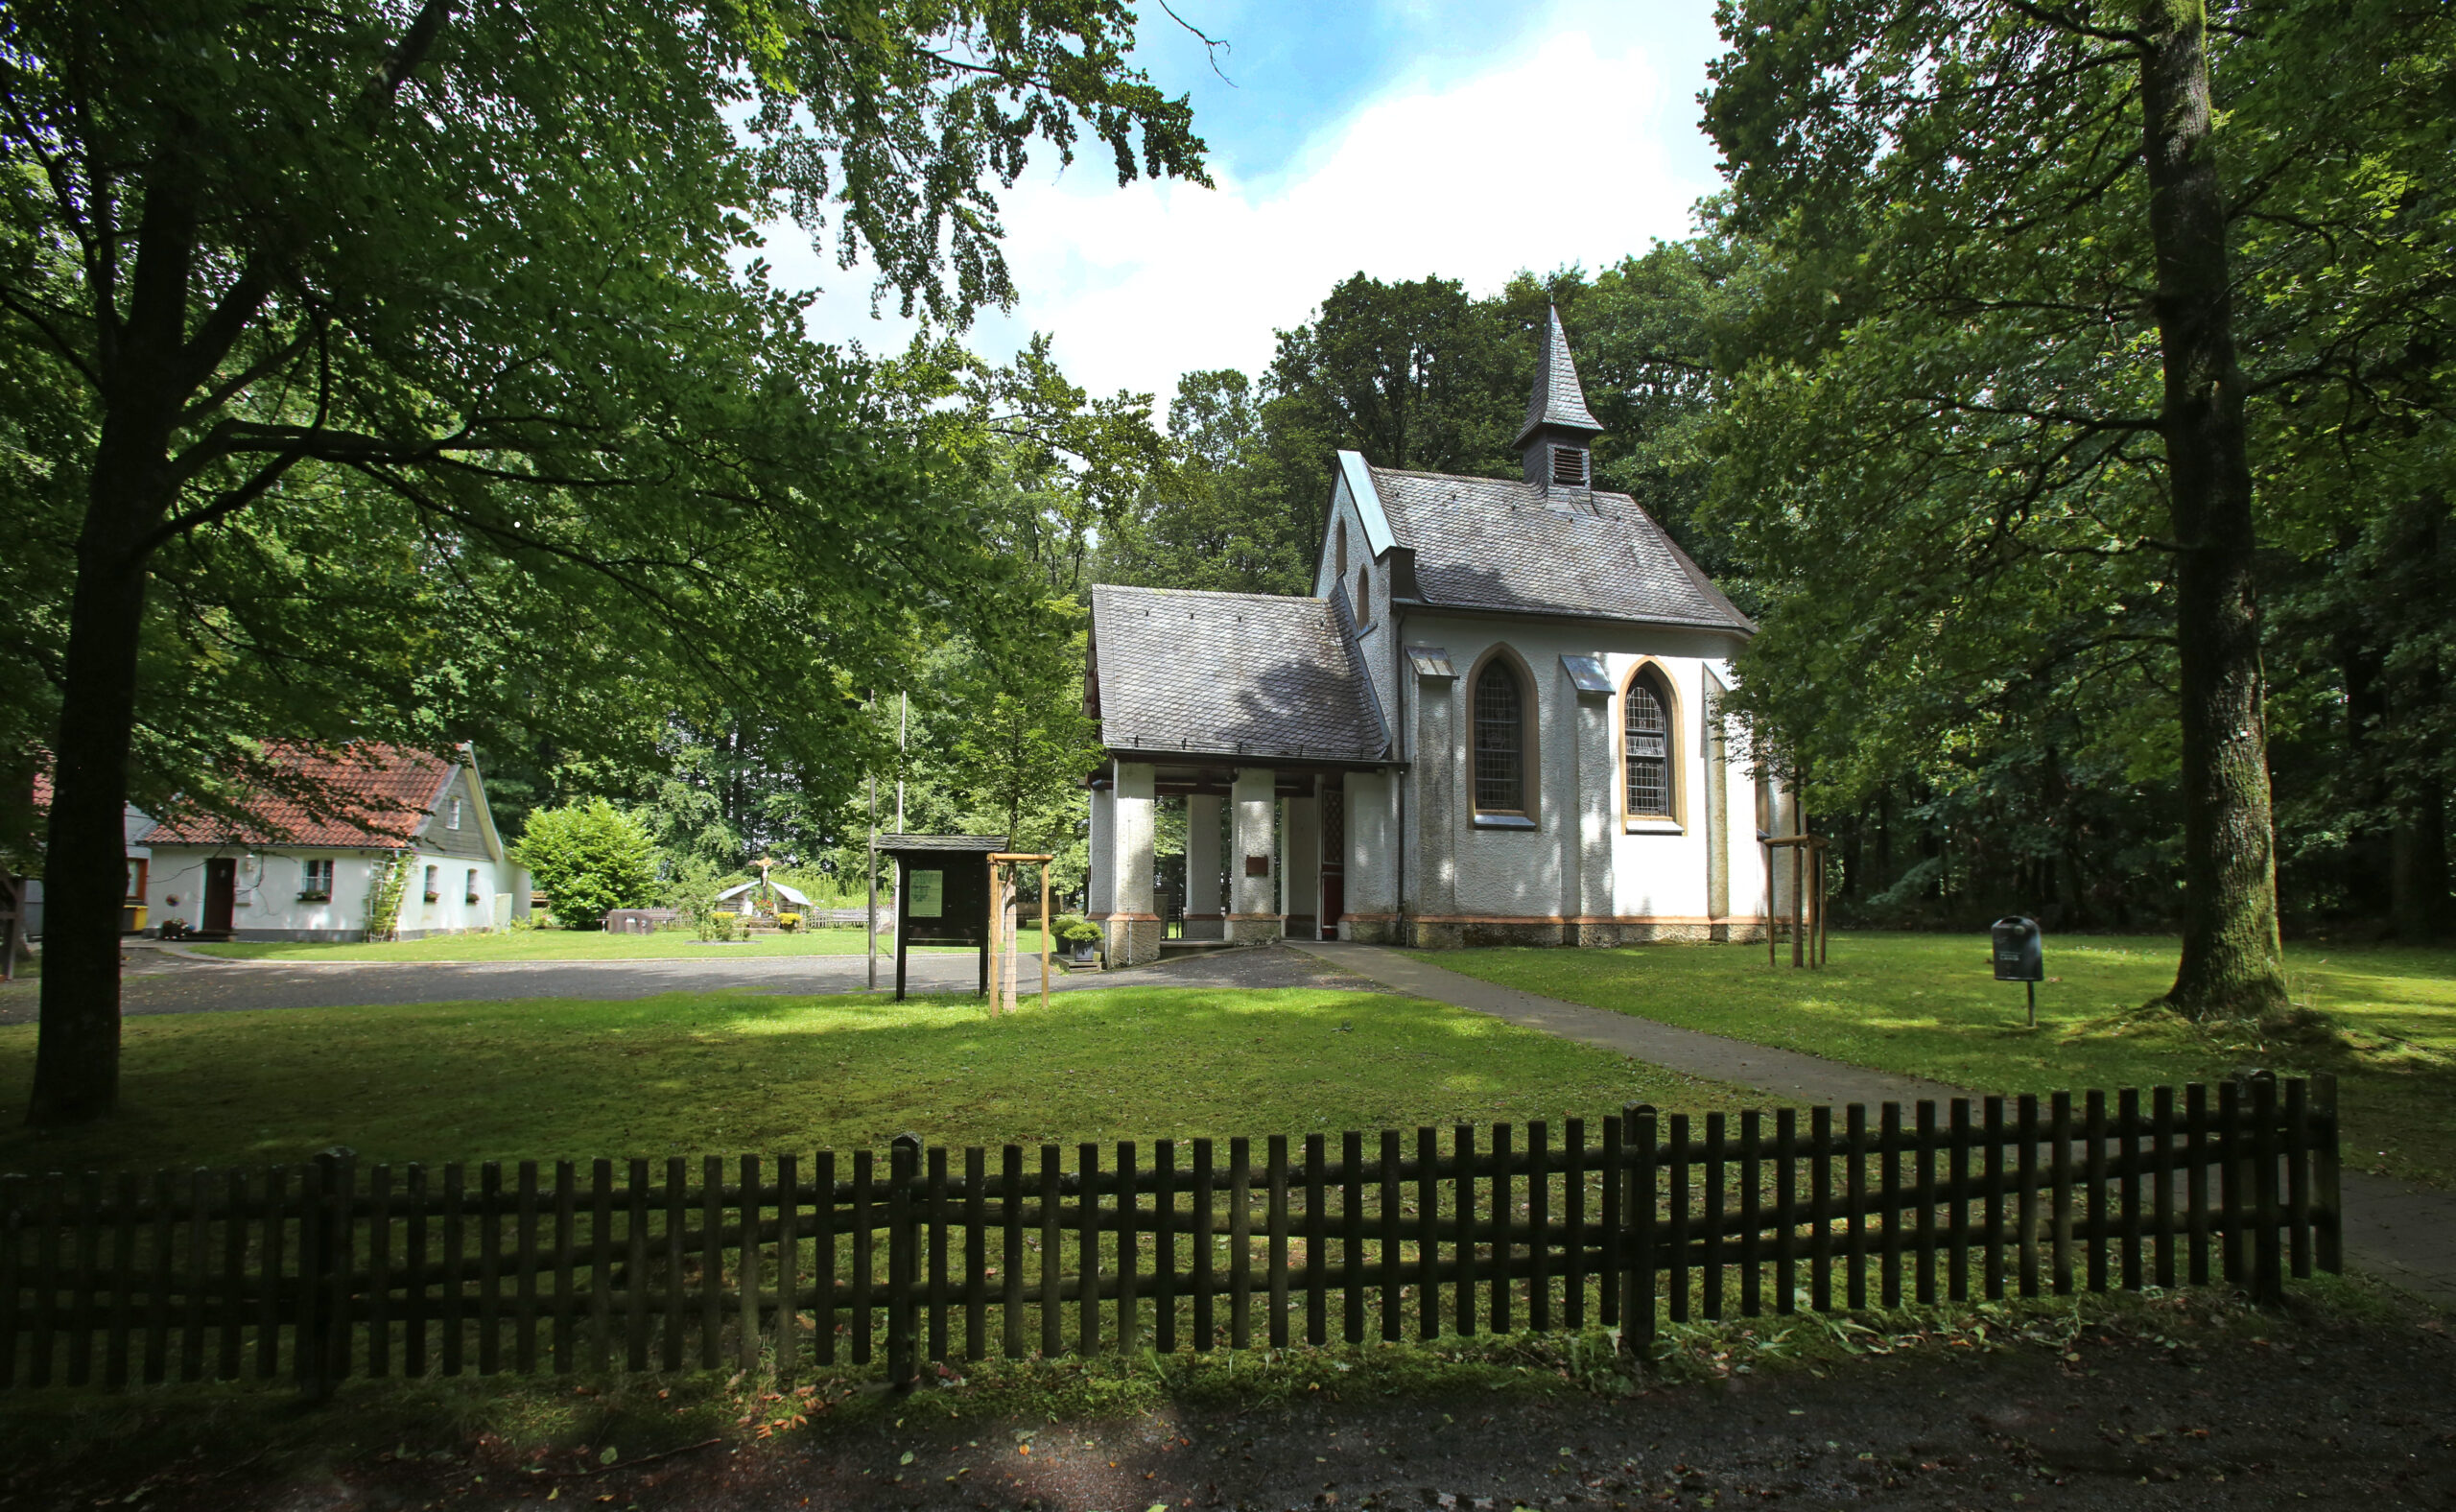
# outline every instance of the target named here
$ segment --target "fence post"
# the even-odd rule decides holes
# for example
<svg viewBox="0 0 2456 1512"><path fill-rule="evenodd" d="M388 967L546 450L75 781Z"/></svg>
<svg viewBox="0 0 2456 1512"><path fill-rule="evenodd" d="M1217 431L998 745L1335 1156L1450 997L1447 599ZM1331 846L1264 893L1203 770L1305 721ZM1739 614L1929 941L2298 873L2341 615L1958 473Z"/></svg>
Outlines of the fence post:
<svg viewBox="0 0 2456 1512"><path fill-rule="evenodd" d="M2342 1219L2337 1082L2334 1074L2322 1072L2311 1076L2311 1097L2318 1126L2312 1147L2316 1239L2315 1258L2318 1268L2332 1275L2342 1271Z"/></svg>
<svg viewBox="0 0 2456 1512"><path fill-rule="evenodd" d="M1614 1180L1625 1184L1620 1217L1627 1233L1621 1251L1623 1299L1620 1311L1622 1350L1645 1358L1656 1335L1656 1235L1658 1163L1656 1110L1650 1105L1635 1104L1623 1107L1622 1159L1627 1167L1625 1172L1615 1172ZM1677 1199L1686 1203L1685 1192Z"/></svg>
<svg viewBox="0 0 2456 1512"><path fill-rule="evenodd" d="M2276 1306L2283 1301L2283 1271L2279 1231L2282 1219L2278 1169L2279 1143L2278 1084L2274 1071L2261 1069L2251 1075L2253 1185L2253 1295L2260 1306Z"/></svg>
<svg viewBox="0 0 2456 1512"><path fill-rule="evenodd" d="M299 1335L295 1343L299 1365L298 1379L304 1395L313 1402L329 1401L349 1363L351 1213L354 1179L354 1150L337 1146L315 1156L314 1200L301 1203L301 1250L298 1282L301 1293Z"/></svg>
<svg viewBox="0 0 2456 1512"><path fill-rule="evenodd" d="M915 1324L911 1295L917 1273L918 1229L910 1194L921 1162L922 1141L916 1133L897 1135L891 1146L888 1203L888 1274L887 1346L889 1385L899 1390L911 1388L917 1377Z"/></svg>

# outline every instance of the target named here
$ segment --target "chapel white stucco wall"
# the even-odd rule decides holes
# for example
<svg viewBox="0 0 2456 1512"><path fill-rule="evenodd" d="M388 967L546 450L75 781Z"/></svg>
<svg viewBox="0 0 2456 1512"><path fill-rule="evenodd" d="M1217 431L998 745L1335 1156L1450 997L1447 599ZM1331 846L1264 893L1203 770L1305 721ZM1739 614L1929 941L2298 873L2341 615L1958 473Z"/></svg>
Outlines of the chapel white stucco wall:
<svg viewBox="0 0 2456 1512"><path fill-rule="evenodd" d="M1754 783L1741 744L1727 744L1724 839L1729 910L1718 915L1710 909L1706 715L1709 668L1725 680L1737 638L1710 632L1578 621L1511 621L1415 612L1405 621L1405 642L1446 649L1457 678L1417 680L1406 704L1412 766L1406 839L1411 912L1423 920L1425 943L1467 942L1494 927L1552 924L1566 932L1609 922L1626 933L1589 942L1617 943L1622 937L1704 938L1757 930L1764 879L1754 829ZM1472 800L1472 702L1474 680L1488 656L1514 653L1523 688L1535 703L1533 829L1476 822ZM1624 819L1619 791L1624 691L1632 672L1651 661L1674 693L1676 815L1672 821ZM1580 698L1562 668L1563 655L1597 656L1613 684L1609 700L1598 698L1605 737L1598 762L1593 723L1580 725ZM1609 893L1588 877L1597 826L1608 831ZM1588 787L1610 785L1599 810ZM1591 907L1608 895L1608 922Z"/></svg>

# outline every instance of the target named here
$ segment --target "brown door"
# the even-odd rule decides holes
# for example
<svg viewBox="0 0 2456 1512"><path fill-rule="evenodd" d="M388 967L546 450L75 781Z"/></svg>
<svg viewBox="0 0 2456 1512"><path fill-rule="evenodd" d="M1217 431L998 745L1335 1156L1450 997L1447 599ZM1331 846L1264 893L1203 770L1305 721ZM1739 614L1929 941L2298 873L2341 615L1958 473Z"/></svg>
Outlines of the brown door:
<svg viewBox="0 0 2456 1512"><path fill-rule="evenodd" d="M232 858L212 858L206 862L205 886L200 929L206 932L229 933L233 927L236 860Z"/></svg>
<svg viewBox="0 0 2456 1512"><path fill-rule="evenodd" d="M1344 790L1325 782L1320 791L1318 807L1321 824L1320 846L1321 867L1320 876L1318 938L1340 939L1339 923L1344 911Z"/></svg>

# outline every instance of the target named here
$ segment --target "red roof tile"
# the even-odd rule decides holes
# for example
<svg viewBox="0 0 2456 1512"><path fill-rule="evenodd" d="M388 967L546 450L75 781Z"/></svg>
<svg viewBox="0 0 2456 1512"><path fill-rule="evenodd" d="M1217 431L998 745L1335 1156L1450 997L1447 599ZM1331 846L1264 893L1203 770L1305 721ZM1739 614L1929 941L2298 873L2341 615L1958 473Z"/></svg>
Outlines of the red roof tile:
<svg viewBox="0 0 2456 1512"><path fill-rule="evenodd" d="M338 758L303 749L275 747L274 760L298 781L299 791L272 791L241 802L245 817L237 821L201 814L158 823L134 841L148 845L253 843L383 849L409 843L428 819L458 762L426 752L369 743L347 746Z"/></svg>

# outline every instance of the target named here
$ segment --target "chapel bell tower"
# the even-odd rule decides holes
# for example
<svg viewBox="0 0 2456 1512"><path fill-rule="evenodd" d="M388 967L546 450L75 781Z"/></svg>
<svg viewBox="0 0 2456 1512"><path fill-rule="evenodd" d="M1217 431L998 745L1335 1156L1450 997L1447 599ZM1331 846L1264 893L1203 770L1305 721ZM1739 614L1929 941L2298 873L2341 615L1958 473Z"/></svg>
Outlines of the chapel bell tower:
<svg viewBox="0 0 2456 1512"><path fill-rule="evenodd" d="M1592 484L1591 441L1603 431L1589 411L1557 309L1550 307L1541 340L1526 420L1517 440L1527 483L1548 487L1591 489Z"/></svg>

